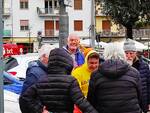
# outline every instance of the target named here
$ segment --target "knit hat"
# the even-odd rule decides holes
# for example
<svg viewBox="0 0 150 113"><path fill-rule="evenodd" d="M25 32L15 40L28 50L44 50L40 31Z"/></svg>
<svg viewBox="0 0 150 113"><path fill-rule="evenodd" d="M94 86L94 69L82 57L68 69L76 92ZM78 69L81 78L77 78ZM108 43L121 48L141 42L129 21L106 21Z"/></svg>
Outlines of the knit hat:
<svg viewBox="0 0 150 113"><path fill-rule="evenodd" d="M133 41L129 39L127 39L124 43L124 51L137 51L136 48L134 41Z"/></svg>

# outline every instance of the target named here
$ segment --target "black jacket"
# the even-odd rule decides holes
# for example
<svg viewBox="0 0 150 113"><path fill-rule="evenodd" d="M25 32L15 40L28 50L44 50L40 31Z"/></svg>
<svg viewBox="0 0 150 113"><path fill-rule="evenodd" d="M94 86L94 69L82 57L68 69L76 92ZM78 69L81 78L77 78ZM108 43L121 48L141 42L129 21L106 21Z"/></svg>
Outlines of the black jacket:
<svg viewBox="0 0 150 113"><path fill-rule="evenodd" d="M141 111L140 107L141 99L141 90L139 72L134 68L130 66L126 63L124 61L118 60L108 60L104 62L97 72L93 73L93 74L91 77L89 85L89 90L88 95L87 97L90 103L96 108L99 113L140 113Z"/></svg>
<svg viewBox="0 0 150 113"><path fill-rule="evenodd" d="M71 56L63 49L55 49L53 50L52 50L49 57L48 70L48 75L46 76L37 83L33 85L25 91L23 95L21 95L20 99L26 101L29 107L29 108L32 112L33 113L41 113L44 106L46 106L46 109L51 112L56 113L73 113L74 104L78 105L80 109L84 112L89 113L97 113L97 112L89 103L83 95L79 87L77 80L69 74L71 73L73 66L73 62Z"/></svg>
<svg viewBox="0 0 150 113"><path fill-rule="evenodd" d="M148 111L148 106L150 103L150 74L149 65L144 61L142 57L139 58L139 59L134 62L132 66L136 68L140 73L140 76L142 84L142 91L143 105L143 111L146 112Z"/></svg>

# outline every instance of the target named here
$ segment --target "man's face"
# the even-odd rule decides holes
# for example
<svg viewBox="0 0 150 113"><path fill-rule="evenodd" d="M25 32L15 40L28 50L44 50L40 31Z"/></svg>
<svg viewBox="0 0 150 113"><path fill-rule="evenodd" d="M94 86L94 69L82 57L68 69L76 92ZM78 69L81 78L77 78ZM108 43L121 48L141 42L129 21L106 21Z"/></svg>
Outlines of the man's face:
<svg viewBox="0 0 150 113"><path fill-rule="evenodd" d="M80 42L78 37L70 37L68 40L68 46L69 50L73 51L77 49L79 46L79 42Z"/></svg>
<svg viewBox="0 0 150 113"><path fill-rule="evenodd" d="M87 64L88 62L88 69L92 72L98 69L99 65L99 59L95 58L89 58Z"/></svg>
<svg viewBox="0 0 150 113"><path fill-rule="evenodd" d="M127 60L128 63L128 61L133 63L133 61L136 57L136 52L134 51L125 51Z"/></svg>

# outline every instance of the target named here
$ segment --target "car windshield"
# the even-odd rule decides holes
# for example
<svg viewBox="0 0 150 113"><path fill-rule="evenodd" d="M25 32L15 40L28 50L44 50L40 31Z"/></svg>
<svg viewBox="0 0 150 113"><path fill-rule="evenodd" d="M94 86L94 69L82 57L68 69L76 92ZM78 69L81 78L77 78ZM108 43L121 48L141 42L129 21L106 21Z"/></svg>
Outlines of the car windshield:
<svg viewBox="0 0 150 113"><path fill-rule="evenodd" d="M8 59L5 63L5 71L6 71L13 68L17 66L18 64L17 60L14 58L12 57Z"/></svg>
<svg viewBox="0 0 150 113"><path fill-rule="evenodd" d="M5 77L4 78L4 85L13 84L13 82L9 79Z"/></svg>

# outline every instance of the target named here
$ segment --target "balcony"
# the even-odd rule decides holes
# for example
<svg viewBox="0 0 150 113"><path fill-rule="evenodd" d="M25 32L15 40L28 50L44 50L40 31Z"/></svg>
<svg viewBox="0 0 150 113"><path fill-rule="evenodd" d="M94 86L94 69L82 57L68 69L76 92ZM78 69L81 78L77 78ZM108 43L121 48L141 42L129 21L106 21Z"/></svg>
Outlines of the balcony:
<svg viewBox="0 0 150 113"><path fill-rule="evenodd" d="M98 33L100 36L101 37L125 37L125 29L121 29L117 32L112 32L109 30L104 30Z"/></svg>
<svg viewBox="0 0 150 113"><path fill-rule="evenodd" d="M11 14L10 9L11 8L4 8L3 16L4 18L9 17L10 17Z"/></svg>
<svg viewBox="0 0 150 113"><path fill-rule="evenodd" d="M45 36L43 37L58 37L59 35L59 31L57 30L45 30Z"/></svg>
<svg viewBox="0 0 150 113"><path fill-rule="evenodd" d="M49 17L54 16L58 17L59 15L59 9L57 8L41 8L37 7L37 12L40 18L41 17Z"/></svg>

